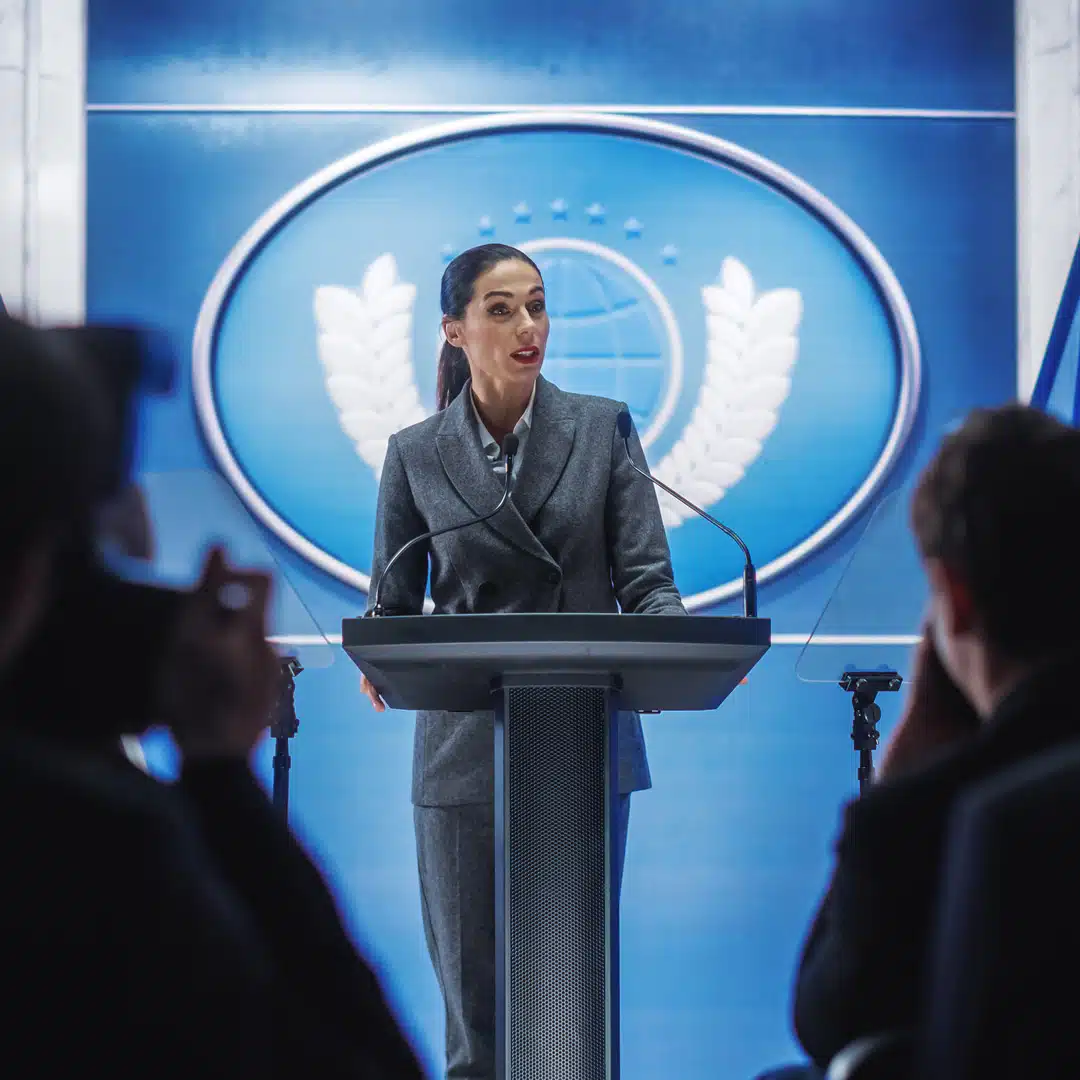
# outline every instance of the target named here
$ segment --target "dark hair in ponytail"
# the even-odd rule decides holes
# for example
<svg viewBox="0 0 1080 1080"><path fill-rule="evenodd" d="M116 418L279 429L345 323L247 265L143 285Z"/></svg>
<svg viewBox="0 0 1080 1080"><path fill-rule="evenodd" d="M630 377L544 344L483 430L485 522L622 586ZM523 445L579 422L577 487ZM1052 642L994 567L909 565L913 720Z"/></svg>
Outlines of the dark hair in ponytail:
<svg viewBox="0 0 1080 1080"><path fill-rule="evenodd" d="M539 269L528 255L516 248L507 245L494 243L474 247L459 254L447 266L441 279L440 300L443 315L455 319L463 318L466 307L472 298L476 280L499 263L507 261L522 261L540 273ZM463 349L444 341L438 362L436 398L437 410L443 410L458 396L469 378L468 362Z"/></svg>

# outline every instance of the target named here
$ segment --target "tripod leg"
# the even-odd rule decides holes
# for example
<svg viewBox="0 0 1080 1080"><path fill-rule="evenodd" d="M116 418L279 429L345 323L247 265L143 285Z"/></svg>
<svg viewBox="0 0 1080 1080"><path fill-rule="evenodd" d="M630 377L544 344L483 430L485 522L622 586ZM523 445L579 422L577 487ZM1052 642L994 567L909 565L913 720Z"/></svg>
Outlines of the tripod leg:
<svg viewBox="0 0 1080 1080"><path fill-rule="evenodd" d="M872 755L872 750L868 749L863 749L860 753L860 766L858 771L858 775L860 790L860 795L865 793L872 784L874 776L874 771Z"/></svg>
<svg viewBox="0 0 1080 1080"><path fill-rule="evenodd" d="M276 748L273 763L273 805L287 821L288 815L289 777L291 762L288 746L288 738L284 736L277 736L276 741Z"/></svg>

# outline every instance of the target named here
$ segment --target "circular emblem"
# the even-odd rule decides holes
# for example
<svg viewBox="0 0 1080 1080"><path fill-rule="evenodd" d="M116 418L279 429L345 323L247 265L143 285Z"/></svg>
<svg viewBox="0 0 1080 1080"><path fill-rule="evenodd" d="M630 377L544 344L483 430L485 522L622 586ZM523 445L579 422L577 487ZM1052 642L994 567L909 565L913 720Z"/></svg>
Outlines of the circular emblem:
<svg viewBox="0 0 1080 1080"><path fill-rule="evenodd" d="M529 251L544 275L552 324L544 374L563 389L615 398L629 404L654 474L744 535L765 582L829 541L873 495L897 457L914 419L920 385L919 343L910 309L895 276L865 234L824 196L774 163L715 137L661 122L627 116L540 112L473 118L414 131L363 149L310 177L258 219L222 265L205 298L194 339L194 393L201 424L217 463L257 518L303 556L347 584L367 589L378 480L389 434L431 413L436 369L429 346L439 326L438 287L443 265L460 250L494 239ZM739 552L677 502L659 493L678 582L690 608L702 608L736 594L742 582Z"/></svg>

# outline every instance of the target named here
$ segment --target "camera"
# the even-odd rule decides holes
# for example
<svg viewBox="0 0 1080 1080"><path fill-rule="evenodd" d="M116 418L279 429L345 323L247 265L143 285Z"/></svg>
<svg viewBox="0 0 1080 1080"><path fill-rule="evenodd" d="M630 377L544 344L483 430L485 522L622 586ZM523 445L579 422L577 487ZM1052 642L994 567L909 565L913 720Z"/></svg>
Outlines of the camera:
<svg viewBox="0 0 1080 1080"><path fill-rule="evenodd" d="M105 469L102 479L102 503L118 494L131 483L137 438L139 403L146 396L167 396L174 388L177 364L175 355L167 336L160 331L133 325L90 325L48 328L42 332L48 345L65 353L70 360L87 370L97 387L108 414L108 444L104 455Z"/></svg>
<svg viewBox="0 0 1080 1080"><path fill-rule="evenodd" d="M17 726L30 733L84 742L140 733L153 723L161 666L185 593L148 582L130 580L105 560L98 526L110 504L132 485L141 400L146 396L168 394L174 386L176 363L166 338L158 332L135 326L52 327L41 331L41 345L89 376L95 393L85 408L105 413L105 423L95 425L104 444L93 486L96 513L89 517L83 535L72 536L58 560L49 612L33 640L25 647L0 688L6 713Z"/></svg>

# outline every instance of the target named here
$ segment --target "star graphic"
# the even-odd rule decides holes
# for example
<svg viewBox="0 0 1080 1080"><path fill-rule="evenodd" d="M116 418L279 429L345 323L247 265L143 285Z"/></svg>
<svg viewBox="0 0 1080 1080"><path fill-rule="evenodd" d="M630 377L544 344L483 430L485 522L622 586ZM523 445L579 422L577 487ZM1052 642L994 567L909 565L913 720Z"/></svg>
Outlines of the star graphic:
<svg viewBox="0 0 1080 1080"><path fill-rule="evenodd" d="M643 229L643 225L637 218L632 216L625 221L623 226L627 238L635 238L640 237Z"/></svg>
<svg viewBox="0 0 1080 1080"><path fill-rule="evenodd" d="M600 203L594 201L585 211L589 218L590 224L603 224L605 220L606 210Z"/></svg>
<svg viewBox="0 0 1080 1080"><path fill-rule="evenodd" d="M516 223L523 224L527 224L531 222L532 212L530 207L525 201L521 201L517 205L513 207L513 211Z"/></svg>
<svg viewBox="0 0 1080 1080"><path fill-rule="evenodd" d="M554 220L567 220L568 216L568 205L565 199L559 198L550 203L550 207Z"/></svg>
<svg viewBox="0 0 1080 1080"><path fill-rule="evenodd" d="M662 249L661 253L663 260L666 265L676 265L678 254L678 250L676 246L672 244L668 244Z"/></svg>
<svg viewBox="0 0 1080 1080"><path fill-rule="evenodd" d="M495 232L495 228L490 217L485 214L480 220L478 224L479 232L481 236L493 236Z"/></svg>

